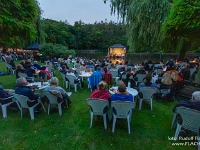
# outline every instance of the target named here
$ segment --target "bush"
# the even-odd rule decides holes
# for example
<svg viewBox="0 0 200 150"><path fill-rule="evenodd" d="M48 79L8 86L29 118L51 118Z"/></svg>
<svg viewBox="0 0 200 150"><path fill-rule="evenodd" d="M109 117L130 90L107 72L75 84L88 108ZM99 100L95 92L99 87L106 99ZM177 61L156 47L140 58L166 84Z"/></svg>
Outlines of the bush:
<svg viewBox="0 0 200 150"><path fill-rule="evenodd" d="M47 44L42 44L40 47L40 52L41 52L43 56L48 57L66 57L70 55L74 55L77 53L73 50L69 50L68 47L64 46L60 44L45 43Z"/></svg>

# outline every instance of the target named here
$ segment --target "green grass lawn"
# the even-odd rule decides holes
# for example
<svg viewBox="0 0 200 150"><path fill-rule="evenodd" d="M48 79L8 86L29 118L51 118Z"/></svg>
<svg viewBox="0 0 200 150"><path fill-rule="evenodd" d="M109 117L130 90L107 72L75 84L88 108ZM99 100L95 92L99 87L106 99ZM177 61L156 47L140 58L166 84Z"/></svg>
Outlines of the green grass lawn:
<svg viewBox="0 0 200 150"><path fill-rule="evenodd" d="M111 132L112 125L112 121L108 121L108 126L107 130L104 129L103 118L94 116L93 126L90 130L89 123L90 125L90 117L89 108L85 100L90 96L91 92L86 86L82 89L78 88L78 92L76 93L72 90L73 94L70 98L72 103L68 109L64 107L62 116L59 116L57 108L51 109L50 115L44 112L35 115L35 119L33 122L30 118L28 110L24 110L23 118L20 118L20 111L15 111L7 110L9 116L4 120L1 113L0 128L0 150L23 150L21 149L30 150L34 149L37 150L44 150L79 149L104 150L113 149L127 150L131 149L136 150L179 150L198 149L194 146L171 146L174 141L168 140L168 137L173 137L176 129L171 129L171 123L173 115L172 110L173 106L178 102L159 102L153 101L153 111L150 111L149 102L143 103L142 110L138 111L138 104L133 112L131 126L131 134L129 135L128 133L126 120L117 120L115 131L115 134ZM16 87L15 83L16 77L13 75L7 75L3 76L0 76L0 80L4 88L10 88L15 89ZM6 71L5 63L0 61L0 71ZM60 74L56 71L56 77L58 77L60 82L60 86L62 86L62 82ZM195 132L192 136L196 136ZM44 105L47 109L47 104ZM186 142L184 141L176 141L179 142Z"/></svg>

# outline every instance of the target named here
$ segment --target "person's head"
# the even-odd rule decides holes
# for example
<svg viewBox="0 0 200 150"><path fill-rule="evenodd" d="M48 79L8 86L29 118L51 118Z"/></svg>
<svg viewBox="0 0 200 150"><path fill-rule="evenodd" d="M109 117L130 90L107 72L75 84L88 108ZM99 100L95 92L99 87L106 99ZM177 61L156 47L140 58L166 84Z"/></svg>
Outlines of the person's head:
<svg viewBox="0 0 200 150"><path fill-rule="evenodd" d="M98 88L101 90L105 90L107 87L107 83L105 81L101 81L100 83L99 81Z"/></svg>
<svg viewBox="0 0 200 150"><path fill-rule="evenodd" d="M96 68L98 69L96 70L101 71L101 68L99 67Z"/></svg>
<svg viewBox="0 0 200 150"><path fill-rule="evenodd" d="M66 65L62 65L62 70L66 70Z"/></svg>
<svg viewBox="0 0 200 150"><path fill-rule="evenodd" d="M17 86L26 86L28 84L27 80L23 77L21 77L17 79L16 82Z"/></svg>
<svg viewBox="0 0 200 150"><path fill-rule="evenodd" d="M69 68L69 72L73 72L72 68Z"/></svg>
<svg viewBox="0 0 200 150"><path fill-rule="evenodd" d="M146 82L150 82L152 78L152 76L148 74L147 76L146 74L145 80L146 78Z"/></svg>
<svg viewBox="0 0 200 150"><path fill-rule="evenodd" d="M126 73L126 78L129 79L131 75L131 73L129 72Z"/></svg>
<svg viewBox="0 0 200 150"><path fill-rule="evenodd" d="M104 72L107 73L107 67L104 67Z"/></svg>
<svg viewBox="0 0 200 150"><path fill-rule="evenodd" d="M144 68L145 67L141 66L140 65L139 70L144 70Z"/></svg>
<svg viewBox="0 0 200 150"><path fill-rule="evenodd" d="M56 77L52 77L50 80L50 85L53 85L58 86L59 82L58 78Z"/></svg>
<svg viewBox="0 0 200 150"><path fill-rule="evenodd" d="M33 66L30 64L28 64L27 67L30 68Z"/></svg>
<svg viewBox="0 0 200 150"><path fill-rule="evenodd" d="M21 64L20 63L17 67L17 69L22 69L23 68Z"/></svg>
<svg viewBox="0 0 200 150"><path fill-rule="evenodd" d="M118 91L121 92L126 92L126 87L125 83L121 80L119 80L118 83Z"/></svg>
<svg viewBox="0 0 200 150"><path fill-rule="evenodd" d="M46 70L46 68L47 67L43 66L42 65L41 70Z"/></svg>
<svg viewBox="0 0 200 150"><path fill-rule="evenodd" d="M111 68L115 68L113 63L112 65L111 63Z"/></svg>
<svg viewBox="0 0 200 150"><path fill-rule="evenodd" d="M116 63L117 64L119 64L117 60Z"/></svg>
<svg viewBox="0 0 200 150"><path fill-rule="evenodd" d="M36 61L34 61L34 64L38 64L38 62Z"/></svg>

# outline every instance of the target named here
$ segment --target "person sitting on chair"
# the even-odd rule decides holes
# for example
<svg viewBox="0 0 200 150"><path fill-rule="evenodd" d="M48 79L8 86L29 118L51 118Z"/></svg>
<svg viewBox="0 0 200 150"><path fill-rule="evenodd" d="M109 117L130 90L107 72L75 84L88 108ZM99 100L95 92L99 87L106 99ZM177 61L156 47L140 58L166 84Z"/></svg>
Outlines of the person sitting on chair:
<svg viewBox="0 0 200 150"><path fill-rule="evenodd" d="M90 97L91 98L97 98L101 99L108 100L110 99L110 95L108 91L107 90L107 83L105 81L101 81L100 83L99 81L98 87L99 88L92 92L92 93Z"/></svg>
<svg viewBox="0 0 200 150"><path fill-rule="evenodd" d="M75 77L74 83L76 84L80 82L80 79L77 78L72 69L71 67L68 72L67 71L66 75L70 75L74 77ZM66 80L69 81L67 78L66 76ZM82 82L81 80L81 84L84 84Z"/></svg>
<svg viewBox="0 0 200 150"><path fill-rule="evenodd" d="M0 103L1 104L3 105L9 103L13 101L12 98L11 98L8 97L11 97L12 95L7 92L9 91L4 90L2 86L0 86L0 98L4 99L4 98L9 98L4 100L1 100ZM18 110L17 104L16 103L12 103L10 106L10 109L13 110Z"/></svg>
<svg viewBox="0 0 200 150"><path fill-rule="evenodd" d="M19 76L18 74L19 72L24 73L25 71L25 70L21 64L20 63L17 67L16 72L16 77L18 80Z"/></svg>
<svg viewBox="0 0 200 150"><path fill-rule="evenodd" d="M180 77L184 80L189 80L190 76L190 73L189 64L185 64L179 73Z"/></svg>
<svg viewBox="0 0 200 150"><path fill-rule="evenodd" d="M60 99L57 101L60 102L64 99L65 100L67 100L68 104L68 106L71 102L68 96L66 91L62 88L59 86L58 87L59 82L58 78L54 77L52 77L50 81L50 86L48 86L44 89L44 93L45 91L54 90L59 91L62 95L63 99L62 100Z"/></svg>
<svg viewBox="0 0 200 150"><path fill-rule="evenodd" d="M43 72L47 74L47 79L48 81L51 77L51 75L49 71L47 71L45 66L42 66L40 72Z"/></svg>
<svg viewBox="0 0 200 150"><path fill-rule="evenodd" d="M31 107L38 103L38 101L39 95L34 93L31 88L32 87L27 86L28 83L26 79L22 77L20 79L19 77L16 81L17 85L17 87L15 91L16 94L18 94L26 96L31 100L27 102L27 104L30 108ZM37 105L39 106L36 106L35 112L40 112L41 105Z"/></svg>
<svg viewBox="0 0 200 150"><path fill-rule="evenodd" d="M118 101L116 100L127 101L134 102L134 101L133 97L130 93L126 92L126 86L124 82L120 80L118 82L118 91L116 91L116 93L111 96L111 101Z"/></svg>
<svg viewBox="0 0 200 150"><path fill-rule="evenodd" d="M41 69L41 67L38 63L37 61L34 61L33 67L39 70Z"/></svg>
<svg viewBox="0 0 200 150"><path fill-rule="evenodd" d="M28 77L33 77L33 74L35 74L35 70L33 68L32 70L32 65L30 64L28 64L26 70L25 68L25 73L26 73Z"/></svg>
<svg viewBox="0 0 200 150"><path fill-rule="evenodd" d="M146 75L146 76L143 82L141 83L140 84L138 88L138 92L140 89L140 88L145 87L151 87L159 89L161 87L155 83L152 83L151 80L152 79L151 75Z"/></svg>
<svg viewBox="0 0 200 150"><path fill-rule="evenodd" d="M143 66L140 66L139 70L137 70L133 76L135 78L137 74L146 74L146 71L145 71Z"/></svg>
<svg viewBox="0 0 200 150"><path fill-rule="evenodd" d="M9 64L11 65L13 70L17 69L16 68L16 66L13 59L12 59Z"/></svg>
<svg viewBox="0 0 200 150"><path fill-rule="evenodd" d="M136 87L136 81L135 83L134 79L130 79L130 78L132 74L128 71L126 74L126 79L122 79L122 80L125 84L127 88L128 87L128 83L129 81L131 85L131 89L132 88Z"/></svg>

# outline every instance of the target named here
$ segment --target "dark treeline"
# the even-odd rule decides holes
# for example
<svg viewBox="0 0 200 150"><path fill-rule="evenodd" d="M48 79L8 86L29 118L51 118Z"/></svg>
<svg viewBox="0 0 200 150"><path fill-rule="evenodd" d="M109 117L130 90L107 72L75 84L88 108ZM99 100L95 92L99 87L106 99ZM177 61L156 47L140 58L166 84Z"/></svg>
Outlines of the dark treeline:
<svg viewBox="0 0 200 150"><path fill-rule="evenodd" d="M111 21L109 22L106 21L96 22L93 24L85 24L84 22L80 21L76 21L73 26L67 23L60 21L60 22L53 20L47 19L43 19L42 22L43 27L45 36L45 43L61 44L68 47L70 49L79 50L83 49L94 50L98 49L107 50L108 47L114 44L119 43L126 46L127 45L126 30L124 25L120 23L115 23Z"/></svg>

